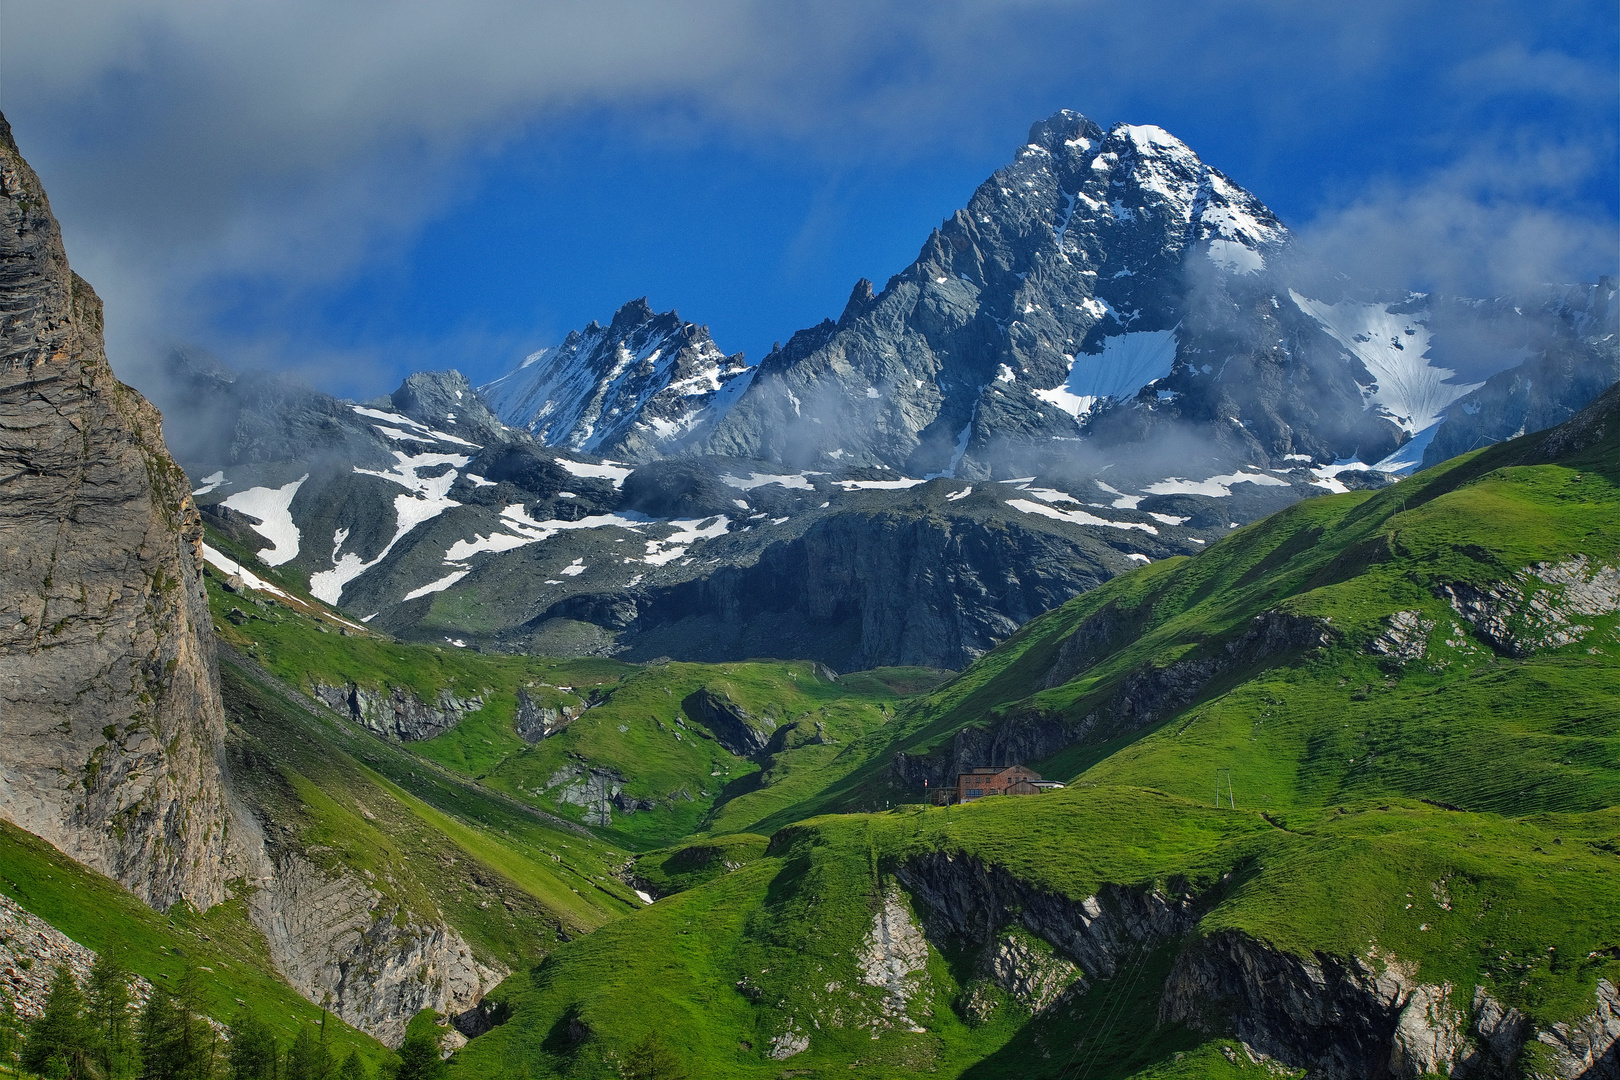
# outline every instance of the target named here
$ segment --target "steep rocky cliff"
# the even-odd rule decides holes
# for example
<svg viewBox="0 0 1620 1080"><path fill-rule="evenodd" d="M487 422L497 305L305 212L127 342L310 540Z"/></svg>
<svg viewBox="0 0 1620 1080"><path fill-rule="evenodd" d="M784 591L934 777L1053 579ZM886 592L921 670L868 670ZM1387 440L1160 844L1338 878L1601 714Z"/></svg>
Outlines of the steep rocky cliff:
<svg viewBox="0 0 1620 1080"><path fill-rule="evenodd" d="M68 268L59 230L39 180L18 152L8 124L0 120L0 557L0 813L161 908L183 900L204 908L222 899L226 876L225 795L221 765L223 714L213 668L213 640L199 573L201 525L183 473L165 450L157 410L114 377L102 349L102 305L91 288Z"/></svg>

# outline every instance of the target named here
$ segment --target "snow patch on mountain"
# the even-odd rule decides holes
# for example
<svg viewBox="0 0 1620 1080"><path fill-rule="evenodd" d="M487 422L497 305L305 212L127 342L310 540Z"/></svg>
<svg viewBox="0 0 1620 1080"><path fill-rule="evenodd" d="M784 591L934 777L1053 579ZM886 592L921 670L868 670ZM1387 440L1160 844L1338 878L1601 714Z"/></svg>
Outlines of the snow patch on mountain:
<svg viewBox="0 0 1620 1080"><path fill-rule="evenodd" d="M1447 406L1484 384L1450 383L1455 371L1431 364L1428 358L1431 335L1422 315L1393 313L1388 306L1347 300L1331 305L1309 299L1290 289L1289 294L1294 303L1363 364L1376 382L1369 399L1382 407L1401 428L1412 435L1441 421Z"/></svg>
<svg viewBox="0 0 1620 1080"><path fill-rule="evenodd" d="M1442 419L1431 424L1417 432L1411 439L1395 451L1369 468L1374 470L1399 475L1407 475L1421 467L1423 456L1444 421Z"/></svg>
<svg viewBox="0 0 1620 1080"><path fill-rule="evenodd" d="M667 523L677 531L661 539L646 541L646 554L640 561L649 565L661 566L685 555L690 545L700 540L722 536L729 530L730 520L724 515L709 519L674 520Z"/></svg>
<svg viewBox="0 0 1620 1080"><path fill-rule="evenodd" d="M1145 489L1149 494L1159 495L1178 494L1204 495L1210 497L1229 497L1233 485L1246 482L1262 486L1289 487L1288 481L1260 472L1239 471L1231 474L1213 476L1203 480L1192 480L1175 477L1149 484Z"/></svg>
<svg viewBox="0 0 1620 1080"><path fill-rule="evenodd" d="M226 482L225 472L221 470L203 478L201 482L202 486L192 491L193 497L208 494Z"/></svg>
<svg viewBox="0 0 1620 1080"><path fill-rule="evenodd" d="M1120 522L1099 517L1080 510L1063 510L1040 503L1022 499L1008 500L1007 505L1022 512L1046 517L1079 525L1098 526L1124 530L1138 530L1154 535L1158 535L1158 530L1155 526L1137 522Z"/></svg>
<svg viewBox="0 0 1620 1080"><path fill-rule="evenodd" d="M785 488L812 491L814 487L807 478L820 473L807 473L783 475L750 472L747 477L738 477L730 475L722 475L718 478L727 485L745 491L772 484L779 484Z"/></svg>
<svg viewBox="0 0 1620 1080"><path fill-rule="evenodd" d="M256 487L235 493L222 502L225 507L238 511L261 521L252 528L270 542L272 546L255 553L268 566L278 566L295 558L299 552L300 532L290 512L290 505L298 490L309 477L307 473L298 480L278 488Z"/></svg>
<svg viewBox="0 0 1620 1080"><path fill-rule="evenodd" d="M228 576L234 575L241 578L246 587L254 591L270 593L288 600L292 599L285 591L271 584L232 559L205 543L202 548L205 561Z"/></svg>
<svg viewBox="0 0 1620 1080"><path fill-rule="evenodd" d="M1106 338L1101 354L1078 354L1071 359L1067 380L1056 388L1034 391L1036 396L1077 418L1082 417L1104 398L1126 399L1133 396L1144 386L1169 375L1174 365L1176 347L1175 330L1130 332Z"/></svg>
<svg viewBox="0 0 1620 1080"><path fill-rule="evenodd" d="M560 457L554 460L557 465L576 477L609 479L615 488L621 488L625 478L629 476L633 469L610 462L605 462L597 464L575 461Z"/></svg>
<svg viewBox="0 0 1620 1080"><path fill-rule="evenodd" d="M433 429L402 414L355 405L351 407L357 415L387 423L372 425L391 439L398 440L431 441L445 442L477 449L478 445L456 436ZM454 419L452 415L446 418Z"/></svg>
<svg viewBox="0 0 1620 1080"><path fill-rule="evenodd" d="M1207 254L1209 259L1218 266L1230 272L1241 274L1256 273L1265 268L1265 260L1261 254L1237 241L1224 239L1210 240Z"/></svg>
<svg viewBox="0 0 1620 1080"><path fill-rule="evenodd" d="M405 602L447 589L458 582L468 574L470 570L463 569L455 571L433 582L407 593L403 598Z"/></svg>

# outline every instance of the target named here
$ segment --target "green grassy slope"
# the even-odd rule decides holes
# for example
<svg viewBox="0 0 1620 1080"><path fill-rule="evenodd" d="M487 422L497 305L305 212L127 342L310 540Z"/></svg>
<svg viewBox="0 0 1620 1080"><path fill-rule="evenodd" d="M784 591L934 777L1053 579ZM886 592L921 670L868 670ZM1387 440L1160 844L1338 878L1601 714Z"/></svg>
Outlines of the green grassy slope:
<svg viewBox="0 0 1620 1080"><path fill-rule="evenodd" d="M1620 688L1620 640L1613 612L1573 618L1585 630L1575 642L1516 655L1495 646L1462 619L1443 595L1444 587L1519 585L1526 567L1578 558L1613 567L1620 555L1620 426L1613 422L1602 441L1551 462L1536 435L1450 461L1377 493L1354 493L1309 500L1245 528L1194 559L1170 559L1113 581L1030 623L1003 646L903 716L891 749L923 756L945 752L964 729L1043 728L1076 736L1062 749L1033 763L1055 778L1069 780L1106 759L1097 776L1167 787L1197 799L1212 791L1215 771L1229 766L1254 802L1326 804L1349 794L1403 794L1505 813L1615 805L1614 769L1620 758L1612 717ZM1320 620L1336 642L1331 649L1243 656L1209 682L1191 704L1144 726L1116 708L1122 690L1149 669L1231 658L1231 646L1267 611ZM1396 612L1412 612L1424 624L1424 656L1401 665L1371 650ZM1063 669L1063 648L1077 628L1114 627L1080 671ZM886 782L881 754L860 781L876 788ZM1522 638L1534 639L1534 620L1518 614L1510 621ZM1547 585L1531 580L1528 593L1549 595ZM1079 730L1093 714L1101 720L1087 734ZM1513 760L1511 776L1491 766Z"/></svg>
<svg viewBox="0 0 1620 1080"><path fill-rule="evenodd" d="M1008 1000L980 1025L963 1008L978 969L946 936L933 939L917 1027L860 1028L881 1010L882 989L861 983L855 960L895 875L935 851L997 867L1041 893L1079 900L1109 884L1195 897L1197 938L1236 931L1285 954L1400 959L1423 982L1481 987L1544 1026L1585 1014L1598 977L1620 980L1620 644L1612 611L1573 611L1567 642L1549 638L1548 611L1572 612L1569 595L1524 571L1541 563L1620 563L1620 390L1598 405L1603 435L1574 448L1536 435L1454 460L1380 492L1315 498L1235 533L1200 556L1143 567L1037 620L955 680L866 734L855 766L775 819L719 848L709 841L641 857L637 871L683 891L564 948L499 988L512 1019L456 1056L456 1076L610 1076L615 1057L651 1029L660 1030L699 1075L1178 1076L1264 1071L1220 1037L1156 1025L1156 1005L1178 941L1130 958L1117 977L1037 1018ZM1067 790L1034 798L812 818L782 829L791 817L904 796L890 766L895 754L943 755L962 734L986 740L1012 732L1045 737L1044 772L1073 781ZM1147 674L1180 663L1205 674L1190 693L1146 721L1118 705ZM1326 644L1256 648L1250 630L1271 611L1326 632ZM1504 597L1496 626L1471 624L1448 601L1446 592ZM1413 612L1404 658L1377 651L1397 612ZM803 1030L809 1047L783 1061L766 1056L784 1030ZM1098 613L1089 650L1066 643Z"/></svg>
<svg viewBox="0 0 1620 1080"><path fill-rule="evenodd" d="M428 703L444 689L485 703L442 735L401 748L411 756L568 821L591 824L607 842L643 850L697 833L747 831L764 822L805 816L800 806L887 745L888 739L868 737L891 722L904 699L933 688L949 674L916 668L881 669L838 677L809 662L754 661L713 665L675 663L632 665L596 658L569 660L483 653L454 647L401 643L363 632L337 633L296 582L271 578L296 600L295 606L213 590L211 601L219 636L284 683L302 690L353 683L380 692L399 687ZM769 742L762 752L742 757L723 746L710 724L684 707L688 697L702 688L725 696ZM518 736L515 723L520 691L538 708L573 709L580 715L550 737L532 745ZM619 802L584 796L580 779L594 771L623 793ZM211 535L229 554L230 538Z"/></svg>

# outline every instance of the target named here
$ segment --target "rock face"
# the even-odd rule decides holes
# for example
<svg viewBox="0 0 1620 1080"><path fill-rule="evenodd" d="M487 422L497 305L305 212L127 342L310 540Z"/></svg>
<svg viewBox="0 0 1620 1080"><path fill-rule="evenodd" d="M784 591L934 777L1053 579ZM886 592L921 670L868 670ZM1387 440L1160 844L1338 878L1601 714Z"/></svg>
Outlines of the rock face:
<svg viewBox="0 0 1620 1080"><path fill-rule="evenodd" d="M1026 933L1010 932L999 935L985 950L980 965L985 975L1017 1002L1038 1015L1064 999L1075 989L1083 990L1085 985L1079 968L1053 951L1045 942ZM975 1011L970 1003L968 1011L978 1020L986 1019L988 1012L981 1007Z"/></svg>
<svg viewBox="0 0 1620 1080"><path fill-rule="evenodd" d="M1581 640L1594 629L1576 620L1608 615L1620 608L1620 568L1592 563L1583 555L1556 564L1540 563L1526 568L1512 579L1481 587L1462 582L1444 586L1442 594L1456 612L1498 651L1517 658L1528 657L1539 649L1556 648Z"/></svg>
<svg viewBox="0 0 1620 1080"><path fill-rule="evenodd" d="M519 689L517 693L518 703L515 716L515 726L517 734L526 741L532 743L538 742L554 734L580 715L582 707L564 706L559 709L538 704L525 690Z"/></svg>
<svg viewBox="0 0 1620 1080"><path fill-rule="evenodd" d="M384 902L382 895L351 875L331 875L294 851L279 851L270 856L269 872L248 900L252 921L264 934L276 969L304 996L389 1045L398 1046L404 1039L406 1023L422 1008L457 1014L473 1007L508 972L488 968L476 960L468 943L441 920L421 924Z"/></svg>
<svg viewBox="0 0 1620 1080"><path fill-rule="evenodd" d="M1609 980L1600 980L1597 987L1597 1003L1592 1013L1572 1024L1555 1024L1549 1029L1537 1033L1537 1041L1549 1048L1558 1075L1593 1080L1620 1080L1620 993Z"/></svg>
<svg viewBox="0 0 1620 1080"><path fill-rule="evenodd" d="M905 896L899 889L891 887L884 891L881 902L856 959L863 984L882 989L881 1020L874 1019L873 1026L899 1026L918 1032L923 1030L911 1014L914 999L926 999L928 945L921 928L912 916Z"/></svg>
<svg viewBox="0 0 1620 1080"><path fill-rule="evenodd" d="M313 696L333 710L346 714L355 723L385 737L407 742L430 739L455 727L467 713L483 709L484 701L476 695L466 698L459 697L447 688L441 689L434 704L424 703L404 687L390 687L387 693L361 687L351 682L342 688L318 683L313 685Z"/></svg>
<svg viewBox="0 0 1620 1080"><path fill-rule="evenodd" d="M1041 891L1002 868L940 851L912 858L897 869L932 941L943 947L980 947L980 970L1033 1011L1115 977L1151 949L1172 948L1177 954L1159 995L1158 1021L1240 1039L1252 1049L1316 1080L1413 1080L1432 1075L1494 1080L1511 1076L1528 1043L1534 1043L1554 1077L1608 1079L1620 1075L1620 995L1608 980L1598 980L1593 1011L1576 1021L1535 1030L1524 1015L1495 1001L1482 986L1468 990L1420 981L1413 966L1375 950L1370 957L1297 956L1233 930L1198 936L1202 902L1189 894L1175 899L1157 891L1109 886L1081 900ZM974 1021L988 1016L987 998L970 982L959 1007Z"/></svg>
<svg viewBox="0 0 1620 1080"><path fill-rule="evenodd" d="M688 715L708 726L719 743L732 753L741 757L750 757L766 749L776 728L776 722L768 717L755 717L736 703L723 691L702 687L682 700L682 707Z"/></svg>
<svg viewBox="0 0 1620 1080"><path fill-rule="evenodd" d="M724 413L754 378L741 353L727 357L713 342L706 328L682 321L675 312L654 313L643 298L624 305L606 328L594 322L582 331L571 332L560 347L534 352L515 371L479 389L507 425L529 431L545 445L633 461L647 461L683 447Z"/></svg>
<svg viewBox="0 0 1620 1080"><path fill-rule="evenodd" d="M226 800L221 761L224 718L215 676L211 625L199 576L201 528L185 476L165 450L157 410L114 377L102 349L102 308L92 289L68 269L58 228L38 179L17 151L8 125L0 123L0 466L0 814L162 908L184 899L203 909L223 899L226 876Z"/></svg>
<svg viewBox="0 0 1620 1080"><path fill-rule="evenodd" d="M1553 1077L1590 1080L1620 1076L1620 998L1608 980L1598 980L1595 1011L1578 1021L1534 1031L1525 1016L1497 1002L1480 986L1469 995L1448 985L1421 984L1410 967L1391 957L1341 959L1319 955L1309 959L1283 953L1238 933L1220 933L1181 953L1160 996L1159 1020L1211 1031L1229 1023L1232 1033L1256 1049L1324 1080L1379 1077L1413 1080L1430 1074L1484 1079L1522 1075L1513 1069L1529 1039L1548 1049Z"/></svg>
<svg viewBox="0 0 1620 1080"><path fill-rule="evenodd" d="M935 852L908 861L896 871L896 877L912 893L931 935L974 946L990 946L1005 928L1016 925L1039 937L1076 965L1087 978L1112 978L1128 957L1134 959L1144 942L1166 941L1192 930L1197 917L1191 897L1171 898L1155 891L1143 892L1112 888L1078 901L1036 888L999 867L988 867L977 860Z"/></svg>

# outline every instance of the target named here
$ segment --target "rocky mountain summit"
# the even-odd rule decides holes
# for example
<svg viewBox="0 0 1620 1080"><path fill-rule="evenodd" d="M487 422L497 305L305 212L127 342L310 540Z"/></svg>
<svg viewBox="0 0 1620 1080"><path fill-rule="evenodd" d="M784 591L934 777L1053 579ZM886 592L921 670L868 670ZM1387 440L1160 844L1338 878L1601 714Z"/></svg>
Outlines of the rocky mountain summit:
<svg viewBox="0 0 1620 1080"><path fill-rule="evenodd" d="M713 342L706 327L682 321L675 312L654 313L644 298L623 305L606 328L594 321L582 331L571 332L560 346L531 353L515 370L478 390L507 425L529 431L544 445L639 462L655 459L683 449L723 416L754 378L741 353L727 356Z"/></svg>
<svg viewBox="0 0 1620 1080"><path fill-rule="evenodd" d="M102 348L102 305L90 286L71 272L45 192L0 119L0 459L0 815L122 883L155 907L185 901L204 909L225 897L227 808L221 761L225 721L215 674L210 620L199 575L202 528L183 473L164 448L158 412L114 377Z"/></svg>

